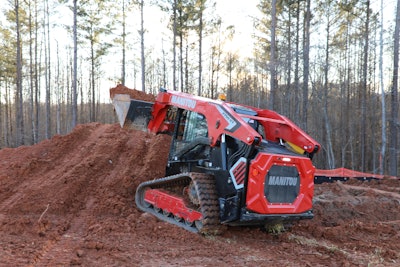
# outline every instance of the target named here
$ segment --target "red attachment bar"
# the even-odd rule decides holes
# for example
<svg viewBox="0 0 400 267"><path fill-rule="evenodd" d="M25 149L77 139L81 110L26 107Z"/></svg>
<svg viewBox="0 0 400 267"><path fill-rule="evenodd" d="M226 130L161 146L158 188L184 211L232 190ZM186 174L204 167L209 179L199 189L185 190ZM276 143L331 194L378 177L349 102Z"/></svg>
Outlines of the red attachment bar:
<svg viewBox="0 0 400 267"><path fill-rule="evenodd" d="M351 178L368 178L381 179L386 178L395 179L399 179L399 177L390 176L386 176L377 174L361 172L348 169L344 168L336 168L338 169L324 170L320 169L316 169L315 176L321 177L325 177L329 178L330 177Z"/></svg>
<svg viewBox="0 0 400 267"><path fill-rule="evenodd" d="M149 203L158 208L162 209L163 211L172 213L173 215L184 219L185 221L192 222L202 219L202 214L199 212L191 209L186 206L182 198L175 196L169 194L160 190L156 189L150 189L145 192L144 200Z"/></svg>
<svg viewBox="0 0 400 267"><path fill-rule="evenodd" d="M265 128L266 138L267 140L276 141L280 139L290 142L301 148L309 153L316 153L320 150L321 145L305 132L291 121L290 119L271 110L266 109L262 109L250 107L257 112L257 117L244 115L244 117L252 118L258 120L262 123Z"/></svg>

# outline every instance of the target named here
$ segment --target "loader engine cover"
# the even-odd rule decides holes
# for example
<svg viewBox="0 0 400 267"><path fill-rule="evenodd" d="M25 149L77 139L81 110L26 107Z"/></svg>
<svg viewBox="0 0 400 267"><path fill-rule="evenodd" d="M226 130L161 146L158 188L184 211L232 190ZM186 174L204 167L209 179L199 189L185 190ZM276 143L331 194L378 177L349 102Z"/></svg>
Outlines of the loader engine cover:
<svg viewBox="0 0 400 267"><path fill-rule="evenodd" d="M300 214L311 210L314 191L314 176L315 168L309 158L301 156L272 154L272 153L259 152L255 158L251 160L248 174L246 198L246 208L250 211L262 214Z"/></svg>
<svg viewBox="0 0 400 267"><path fill-rule="evenodd" d="M267 199L270 203L291 203L295 200L298 195L300 186L300 179L299 174L296 167L291 166L273 165L265 177L265 184L264 189L265 195Z"/></svg>

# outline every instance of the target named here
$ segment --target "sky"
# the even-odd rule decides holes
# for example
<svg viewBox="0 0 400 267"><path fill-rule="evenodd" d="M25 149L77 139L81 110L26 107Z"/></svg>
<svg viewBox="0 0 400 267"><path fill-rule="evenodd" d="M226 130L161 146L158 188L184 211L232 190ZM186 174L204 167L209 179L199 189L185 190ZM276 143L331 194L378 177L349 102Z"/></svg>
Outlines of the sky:
<svg viewBox="0 0 400 267"><path fill-rule="evenodd" d="M224 26L235 25L234 49L238 50L242 55L246 56L250 56L252 52L253 42L252 36L253 32L253 16L258 13L257 5L260 0L245 0L247 1L239 0L219 0L215 2L217 2L216 11L223 19Z"/></svg>

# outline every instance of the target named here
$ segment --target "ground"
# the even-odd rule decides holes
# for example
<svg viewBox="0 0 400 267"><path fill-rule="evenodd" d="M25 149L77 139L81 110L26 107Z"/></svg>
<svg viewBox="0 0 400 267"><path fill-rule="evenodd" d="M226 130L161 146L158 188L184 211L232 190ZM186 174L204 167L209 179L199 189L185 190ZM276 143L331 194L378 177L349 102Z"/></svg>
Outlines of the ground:
<svg viewBox="0 0 400 267"><path fill-rule="evenodd" d="M134 203L134 192L139 183L146 180L164 176L164 168L169 147L169 140L167 136L151 134L131 129L121 129L119 124L106 124L92 123L78 126L68 135L54 137L36 145L0 150L0 266L68 266L72 265L91 266L400 266L400 181L392 179L367 182L351 182L316 185L314 203L314 219L296 223L285 229L274 228L269 232L259 228L231 227L221 236L201 236L163 222L137 209Z"/></svg>

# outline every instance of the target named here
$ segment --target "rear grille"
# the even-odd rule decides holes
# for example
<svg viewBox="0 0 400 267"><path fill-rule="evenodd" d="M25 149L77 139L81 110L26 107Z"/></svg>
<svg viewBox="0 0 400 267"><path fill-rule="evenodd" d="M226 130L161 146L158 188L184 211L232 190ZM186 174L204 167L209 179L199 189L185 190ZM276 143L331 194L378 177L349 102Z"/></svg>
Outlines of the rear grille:
<svg viewBox="0 0 400 267"><path fill-rule="evenodd" d="M274 165L268 172L265 178L264 192L268 202L273 203L293 203L297 197L299 193L300 183L300 179L298 171L296 167L292 166L288 166Z"/></svg>

